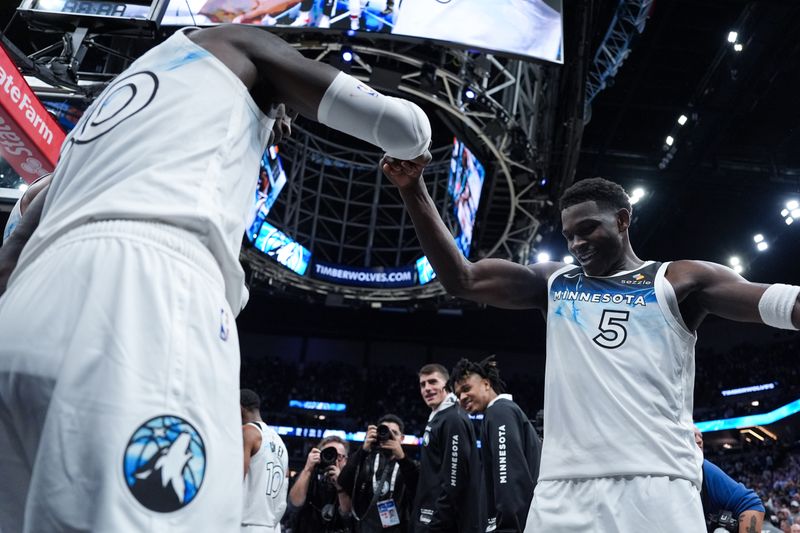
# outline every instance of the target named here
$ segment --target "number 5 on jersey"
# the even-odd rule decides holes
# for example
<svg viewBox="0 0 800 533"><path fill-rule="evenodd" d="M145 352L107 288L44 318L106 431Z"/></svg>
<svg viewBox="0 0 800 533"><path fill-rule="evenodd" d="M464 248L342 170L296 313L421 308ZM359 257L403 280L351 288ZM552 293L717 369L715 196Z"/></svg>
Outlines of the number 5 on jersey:
<svg viewBox="0 0 800 533"><path fill-rule="evenodd" d="M602 347L612 349L620 347L626 341L627 335L627 331L622 323L627 321L629 317L629 312L625 311L609 310L607 309L603 311L600 324L598 328L602 332L592 339L596 344Z"/></svg>

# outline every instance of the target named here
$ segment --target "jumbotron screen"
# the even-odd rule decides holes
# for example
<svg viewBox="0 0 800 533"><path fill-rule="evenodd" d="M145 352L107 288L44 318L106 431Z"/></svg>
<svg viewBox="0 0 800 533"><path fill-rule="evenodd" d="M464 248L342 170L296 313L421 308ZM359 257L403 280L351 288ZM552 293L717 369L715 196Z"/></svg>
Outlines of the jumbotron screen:
<svg viewBox="0 0 800 533"><path fill-rule="evenodd" d="M457 221L458 228L455 238L456 244L465 257L469 257L474 225L480 201L485 175L485 170L483 166L466 146L457 139L454 139L448 183L448 192L453 203L452 209Z"/></svg>
<svg viewBox="0 0 800 533"><path fill-rule="evenodd" d="M563 37L562 0L171 0L162 22L168 25L207 25L228 22L233 22L275 27L313 28L345 31L381 33L394 36L414 38L478 49L563 63Z"/></svg>

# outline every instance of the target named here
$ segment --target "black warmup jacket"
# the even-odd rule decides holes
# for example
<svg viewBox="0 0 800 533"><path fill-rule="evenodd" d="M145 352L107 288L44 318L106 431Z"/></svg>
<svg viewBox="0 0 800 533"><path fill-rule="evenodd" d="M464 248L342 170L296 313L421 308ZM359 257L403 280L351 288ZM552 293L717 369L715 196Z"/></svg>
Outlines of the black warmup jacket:
<svg viewBox="0 0 800 533"><path fill-rule="evenodd" d="M541 453L541 442L532 425L525 414L509 395L501 395L485 410L481 436L482 442L481 454L483 462L486 487L486 509L489 526L495 524L497 533L523 532L538 476Z"/></svg>
<svg viewBox="0 0 800 533"><path fill-rule="evenodd" d="M439 411L427 425L422 440L421 465L413 516L414 532L419 533L484 533L486 520L481 500L482 486L479 457L472 423L457 402Z"/></svg>

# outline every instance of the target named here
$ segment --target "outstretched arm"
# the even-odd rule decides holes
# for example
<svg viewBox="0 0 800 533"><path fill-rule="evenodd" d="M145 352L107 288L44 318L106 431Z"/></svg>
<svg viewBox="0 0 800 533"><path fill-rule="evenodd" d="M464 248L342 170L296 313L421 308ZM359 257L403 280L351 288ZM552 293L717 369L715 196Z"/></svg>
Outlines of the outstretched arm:
<svg viewBox="0 0 800 533"><path fill-rule="evenodd" d="M790 324L796 329L800 329L800 304L797 287L751 283L729 268L715 263L700 261L676 261L669 266L666 276L674 288L679 302L688 302L692 304L684 307L692 309L683 316L691 330L696 328L707 314L712 314L735 321L759 323L773 323L776 313L782 317L786 327Z"/></svg>
<svg viewBox="0 0 800 533"><path fill-rule="evenodd" d="M240 78L263 109L282 103L306 117L375 145L392 155L410 159L425 153L429 145L431 133L428 118L418 106L406 100L383 95L352 77L326 64L306 58L297 50L277 36L256 27L239 25L223 25L191 33L190 38L213 54Z"/></svg>
<svg viewBox="0 0 800 533"><path fill-rule="evenodd" d="M503 308L515 309L534 308L545 309L547 304L547 278L556 270L564 265L560 263L542 263L530 266L525 266L506 260L487 258L473 263L464 258L456 246L452 236L439 215L422 178L424 160L402 161L386 156L381 163L384 173L397 186L415 227L418 238L426 255L446 290L452 295Z"/></svg>

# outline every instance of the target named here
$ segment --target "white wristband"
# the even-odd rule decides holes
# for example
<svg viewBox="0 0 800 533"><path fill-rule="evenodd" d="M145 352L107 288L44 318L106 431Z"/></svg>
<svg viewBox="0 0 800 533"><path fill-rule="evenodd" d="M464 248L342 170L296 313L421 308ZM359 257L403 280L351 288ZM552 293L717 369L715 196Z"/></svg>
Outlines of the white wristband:
<svg viewBox="0 0 800 533"><path fill-rule="evenodd" d="M800 286L796 286L781 284L774 284L769 286L762 296L759 302L758 307L761 318L765 324L776 328L796 330L799 329L792 323L792 316L795 304L800 293Z"/></svg>

